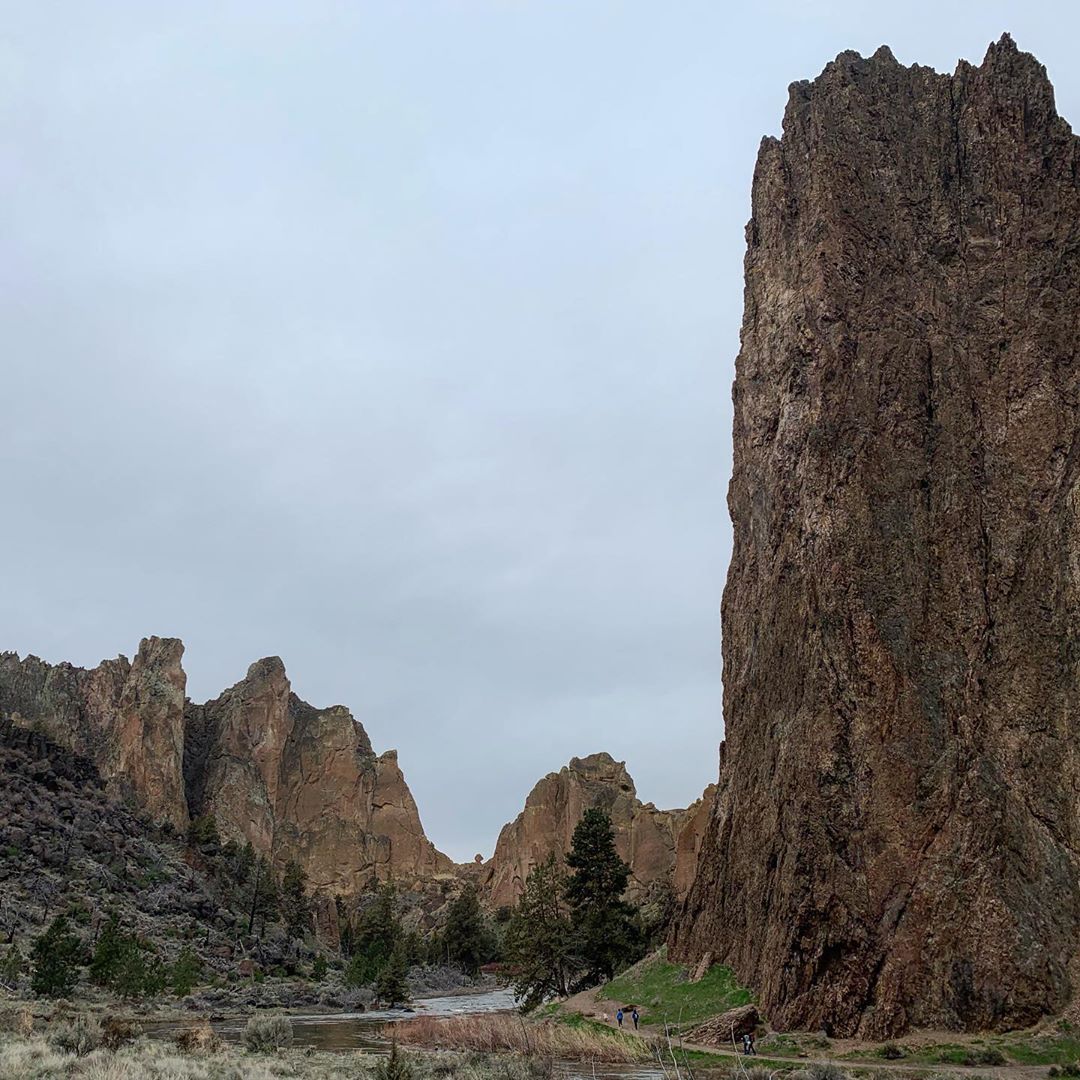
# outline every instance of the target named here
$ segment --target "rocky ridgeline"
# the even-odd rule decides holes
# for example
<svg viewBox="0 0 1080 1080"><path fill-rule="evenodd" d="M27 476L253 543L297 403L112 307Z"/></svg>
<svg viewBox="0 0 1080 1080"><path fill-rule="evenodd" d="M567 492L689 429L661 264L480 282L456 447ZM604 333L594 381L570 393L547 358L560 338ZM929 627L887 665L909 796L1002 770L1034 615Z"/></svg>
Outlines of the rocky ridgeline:
<svg viewBox="0 0 1080 1080"><path fill-rule="evenodd" d="M680 959L727 961L756 991L775 1026L884 1038L914 1026L969 1029L1025 1025L1063 1008L1074 994L1080 926L1080 427L1080 142L1057 114L1044 68L1005 36L977 67L962 62L952 76L900 65L884 47L869 59L844 52L813 82L792 85L781 139L764 139L756 167L746 261L746 303L734 390L733 555L723 602L724 707L726 738L718 790L696 876L670 942Z"/></svg>
<svg viewBox="0 0 1080 1080"><path fill-rule="evenodd" d="M181 641L151 637L143 640L133 662L121 657L88 670L8 653L0 654L0 714L43 733L60 746L93 762L111 798L182 831L194 817L212 814L223 839L246 842L281 866L294 859L305 869L313 891L346 896L358 894L373 881L392 878L404 885L452 872L453 864L428 841L394 752L376 755L363 728L344 707L314 708L293 695L281 661L270 657L252 665L243 681L203 706L186 700Z"/></svg>

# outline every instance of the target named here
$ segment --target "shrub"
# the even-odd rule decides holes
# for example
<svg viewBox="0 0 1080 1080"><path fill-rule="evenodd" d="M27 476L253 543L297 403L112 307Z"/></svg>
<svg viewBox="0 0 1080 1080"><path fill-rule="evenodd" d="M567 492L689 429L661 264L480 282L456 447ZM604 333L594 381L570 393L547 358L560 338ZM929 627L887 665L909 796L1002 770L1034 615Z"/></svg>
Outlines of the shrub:
<svg viewBox="0 0 1080 1080"><path fill-rule="evenodd" d="M841 1067L827 1063L813 1063L808 1065L801 1071L805 1076L807 1080L850 1080L849 1074Z"/></svg>
<svg viewBox="0 0 1080 1080"><path fill-rule="evenodd" d="M129 1021L116 1016L107 1016L101 1025L102 1033L102 1044L105 1049L113 1051L130 1042L134 1041L138 1033L138 1029Z"/></svg>
<svg viewBox="0 0 1080 1080"><path fill-rule="evenodd" d="M325 979L328 971L328 961L324 955L320 954L315 957L312 966L311 977L317 981L321 981Z"/></svg>
<svg viewBox="0 0 1080 1080"><path fill-rule="evenodd" d="M413 1080L414 1071L408 1060L399 1053L396 1040L392 1040L390 1054L379 1062L373 1071L373 1080Z"/></svg>
<svg viewBox="0 0 1080 1080"><path fill-rule="evenodd" d="M100 1023L94 1018L79 1013L71 1020L56 1021L50 1027L47 1033L48 1042L56 1048L82 1057L97 1049L103 1044L104 1038Z"/></svg>
<svg viewBox="0 0 1080 1080"><path fill-rule="evenodd" d="M266 1052L280 1049L291 1045L293 1038L293 1028L289 1017L278 1015L255 1015L249 1020L244 1029L243 1036L244 1045L249 1051Z"/></svg>
<svg viewBox="0 0 1080 1080"><path fill-rule="evenodd" d="M976 1049L965 1056L964 1064L970 1066L1002 1066L1007 1064L1007 1060L1000 1048L988 1046Z"/></svg>
<svg viewBox="0 0 1080 1080"><path fill-rule="evenodd" d="M209 1023L205 1022L182 1030L174 1037L174 1043L181 1052L188 1053L204 1052L211 1053L218 1051L222 1045L221 1040L213 1030Z"/></svg>
<svg viewBox="0 0 1080 1080"><path fill-rule="evenodd" d="M878 1052L879 1056L885 1059L892 1060L900 1059L906 1055L904 1049L895 1043L889 1042L880 1047Z"/></svg>

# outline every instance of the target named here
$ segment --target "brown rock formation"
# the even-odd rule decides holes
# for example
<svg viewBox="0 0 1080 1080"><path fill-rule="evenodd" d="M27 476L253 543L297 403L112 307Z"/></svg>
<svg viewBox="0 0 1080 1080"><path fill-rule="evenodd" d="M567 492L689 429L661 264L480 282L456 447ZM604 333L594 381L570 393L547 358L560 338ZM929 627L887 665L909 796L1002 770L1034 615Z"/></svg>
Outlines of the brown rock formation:
<svg viewBox="0 0 1080 1080"><path fill-rule="evenodd" d="M569 850L573 831L587 808L600 807L610 815L615 832L617 850L631 868L630 895L642 895L650 884L671 875L675 862L676 838L689 810L659 810L652 804L641 804L624 762L616 762L608 753L596 753L583 759L575 758L557 773L550 773L538 782L527 797L522 813L501 830L493 857L485 867L480 888L487 901L494 907L513 904L519 897L529 872L554 852L562 854Z"/></svg>
<svg viewBox="0 0 1080 1080"><path fill-rule="evenodd" d="M1080 152L1040 64L1005 37L977 68L962 62L952 77L898 64L885 48L868 60L845 52L814 81L792 86L782 138L763 141L754 180L746 262L746 305L735 384L734 470L729 497L736 541L723 604L726 753L698 875L673 933L673 951L687 960L711 953L755 986L770 1022L882 1037L915 1025L978 1028L1025 1025L1065 1004L1074 989L1068 969L1080 939L1078 671L1080 656L1080 362Z"/></svg>
<svg viewBox="0 0 1080 1080"><path fill-rule="evenodd" d="M364 730L343 706L318 710L293 695L281 661L274 657L252 664L245 679L205 706L184 701L183 644L175 639L145 638L133 663L122 657L89 670L0 653L0 714L24 726L41 726L55 741L95 763L112 797L122 799L152 817L185 829L190 816L213 813L223 837L246 841L281 865L293 858L304 867L314 890L346 894L360 891L370 880L392 877L403 883L452 871L452 863L425 838L418 812L393 751L377 757Z"/></svg>
<svg viewBox="0 0 1080 1080"><path fill-rule="evenodd" d="M150 637L142 640L133 663L121 656L88 670L68 664L50 665L31 655L21 661L16 653L0 653L0 713L26 726L38 726L60 745L94 761L110 794L180 828L187 827L187 814L183 783L184 697L186 678L181 665L183 646L178 639Z"/></svg>
<svg viewBox="0 0 1080 1080"><path fill-rule="evenodd" d="M392 878L403 883L450 871L453 864L426 839L415 804L392 751L377 758L366 733L344 706L316 709L293 695L282 661L274 656L251 665L245 679L208 704L189 707L188 795L193 814L213 813L222 837L250 841L257 851L271 854L279 866L293 859L303 866L314 890L346 894L358 892L374 879Z"/></svg>
<svg viewBox="0 0 1080 1080"><path fill-rule="evenodd" d="M717 785L708 785L701 798L688 808L682 821L676 837L675 858L672 884L676 898L681 899L688 893L696 877L700 850L715 803Z"/></svg>

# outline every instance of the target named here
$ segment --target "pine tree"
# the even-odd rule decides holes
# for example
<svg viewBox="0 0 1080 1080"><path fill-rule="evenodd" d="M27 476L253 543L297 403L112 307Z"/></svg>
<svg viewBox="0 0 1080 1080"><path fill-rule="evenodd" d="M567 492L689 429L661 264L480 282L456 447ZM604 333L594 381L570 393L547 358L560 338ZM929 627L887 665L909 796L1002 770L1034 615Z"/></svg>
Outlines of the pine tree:
<svg viewBox="0 0 1080 1080"><path fill-rule="evenodd" d="M123 960L125 945L125 939L120 927L119 919L116 913L112 913L102 929L95 944L89 967L89 977L94 984L104 987L112 985Z"/></svg>
<svg viewBox="0 0 1080 1080"><path fill-rule="evenodd" d="M175 996L181 998L189 996L201 975L202 966L198 956L190 946L185 946L172 966L170 974L171 987Z"/></svg>
<svg viewBox="0 0 1080 1080"><path fill-rule="evenodd" d="M11 945L0 964L0 982L6 989L14 991L16 989L25 964L22 954L16 945Z"/></svg>
<svg viewBox="0 0 1080 1080"><path fill-rule="evenodd" d="M552 996L567 996L573 975L580 965L574 950L574 937L567 904L564 899L565 875L557 857L553 854L529 873L523 893L507 923L505 942L506 958L516 971L513 982L514 991L525 1009L532 1009Z"/></svg>
<svg viewBox="0 0 1080 1080"><path fill-rule="evenodd" d="M260 856L255 859L248 891L247 903L248 915L247 931L249 935L255 933L257 927L264 931L266 922L275 918L278 913L279 896L277 885L271 866L265 858Z"/></svg>
<svg viewBox="0 0 1080 1080"><path fill-rule="evenodd" d="M36 939L33 946L33 970L31 989L37 996L54 997L68 996L78 983L78 968L82 958L82 950L78 940L70 931L65 916L58 916L43 934Z"/></svg>
<svg viewBox="0 0 1080 1080"><path fill-rule="evenodd" d="M399 944L393 951L388 961L383 966L376 980L375 993L377 999L381 1004L391 1007L406 1003L411 999L407 981L408 973L408 963L403 946Z"/></svg>
<svg viewBox="0 0 1080 1080"><path fill-rule="evenodd" d="M468 975L476 975L490 954L490 937L475 889L471 885L466 887L450 906L442 940L448 961L458 964Z"/></svg>
<svg viewBox="0 0 1080 1080"><path fill-rule="evenodd" d="M617 971L641 956L641 939L633 908L622 899L628 883L630 871L615 849L614 833L609 816L598 808L589 808L575 829L566 862L571 871L565 887L565 899L569 905L575 940L584 971L578 985L583 988L612 978Z"/></svg>
<svg viewBox="0 0 1080 1080"><path fill-rule="evenodd" d="M325 956L320 953L314 959L312 966L311 976L313 980L320 982L325 979L328 971L328 962Z"/></svg>
<svg viewBox="0 0 1080 1080"><path fill-rule="evenodd" d="M280 894L280 909L291 938L302 939L312 930L312 912L311 901L306 892L307 876L302 867L294 861L290 861L286 866L282 879Z"/></svg>

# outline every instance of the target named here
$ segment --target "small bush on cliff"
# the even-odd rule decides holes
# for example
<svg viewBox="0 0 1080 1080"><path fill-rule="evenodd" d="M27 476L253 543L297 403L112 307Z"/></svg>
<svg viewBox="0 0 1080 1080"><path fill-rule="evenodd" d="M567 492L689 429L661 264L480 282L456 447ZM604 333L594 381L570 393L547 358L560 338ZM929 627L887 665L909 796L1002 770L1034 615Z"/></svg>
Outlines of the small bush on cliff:
<svg viewBox="0 0 1080 1080"><path fill-rule="evenodd" d="M255 1015L247 1023L243 1032L244 1045L249 1050L255 1052L268 1052L277 1050L291 1045L293 1040L292 1022L288 1017L277 1015Z"/></svg>
<svg viewBox="0 0 1080 1080"><path fill-rule="evenodd" d="M83 954L78 938L69 931L67 920L60 915L35 942L32 950L33 962L32 990L37 996L60 997L69 995L77 984Z"/></svg>

